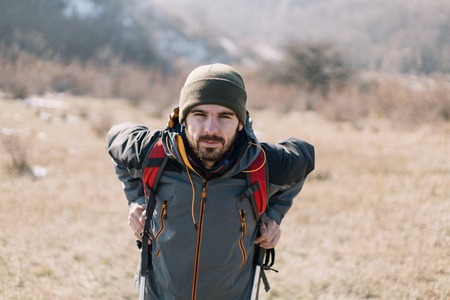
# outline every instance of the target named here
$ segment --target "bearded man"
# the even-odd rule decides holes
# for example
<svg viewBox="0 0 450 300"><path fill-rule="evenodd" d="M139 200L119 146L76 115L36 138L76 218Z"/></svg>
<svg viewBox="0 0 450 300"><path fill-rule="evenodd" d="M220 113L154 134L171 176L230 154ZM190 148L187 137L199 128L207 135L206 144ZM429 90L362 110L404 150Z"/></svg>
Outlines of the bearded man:
<svg viewBox="0 0 450 300"><path fill-rule="evenodd" d="M277 244L281 236L280 224L302 187L307 175L314 169L314 147L293 137L274 144L259 142L252 129L252 122L246 107L247 95L242 77L233 67L222 64L212 64L198 67L190 73L181 92L179 106L174 111L165 130L149 130L146 126L134 123L126 123L114 126L107 135L107 149L113 160L117 175L122 182L130 207L129 224L137 239L141 239L147 208L145 193L144 171L149 154L158 142L162 143L163 154L168 160L161 175L156 189L150 191L155 202L153 213L149 216L150 224L151 261L145 286L145 299L250 299L255 268L254 262L255 248L260 247L272 250ZM262 153L264 158L259 168L265 168L267 179L267 208L261 216L254 216L251 198L245 202L242 197L249 188L246 173L252 164Z"/></svg>

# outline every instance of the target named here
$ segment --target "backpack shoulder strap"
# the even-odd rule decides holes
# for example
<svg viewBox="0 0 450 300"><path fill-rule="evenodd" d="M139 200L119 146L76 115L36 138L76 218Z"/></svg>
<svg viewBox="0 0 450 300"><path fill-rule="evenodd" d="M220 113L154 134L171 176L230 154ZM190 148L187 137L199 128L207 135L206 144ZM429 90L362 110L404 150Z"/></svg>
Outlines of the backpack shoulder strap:
<svg viewBox="0 0 450 300"><path fill-rule="evenodd" d="M150 193L155 189L160 177L163 170L167 162L168 158L165 152L164 148L161 137L155 144L152 148L149 154L144 162L143 182L146 195L148 199Z"/></svg>
<svg viewBox="0 0 450 300"><path fill-rule="evenodd" d="M248 170L242 172L246 174L248 185L248 189L244 191L241 195L241 199L249 198L252 205L253 211L255 218L259 221L264 213L266 209L267 205L267 181L268 177L266 173L267 170L265 158L265 154L262 149L257 158L253 161Z"/></svg>
<svg viewBox="0 0 450 300"><path fill-rule="evenodd" d="M267 206L267 181L265 161L265 157L263 151L261 151L258 156L253 162L250 167L248 174L250 175L250 179L251 185L259 185L259 189L256 190L253 194L255 204L258 215L258 220L265 211Z"/></svg>
<svg viewBox="0 0 450 300"><path fill-rule="evenodd" d="M261 151L256 159L251 163L249 170L243 172L247 174L247 180L249 187L243 194L244 197L249 197L252 204L254 214L259 225L262 221L261 219L267 207L268 199L267 194L268 176L267 172L268 168L266 162L266 158L264 150L261 147ZM266 292L270 291L270 286L264 271L269 270L277 271L271 268L274 263L275 257L275 249L264 249L257 245L256 247L254 260L255 268L253 287L251 297L251 299L257 299L259 287L260 279L262 279ZM265 256L265 262L263 260Z"/></svg>
<svg viewBox="0 0 450 300"><path fill-rule="evenodd" d="M155 144L144 162L143 182L145 193L147 198L146 203L147 203L146 216L143 232L141 234L142 243L137 243L141 245L141 280L148 274L148 268L151 263L149 254L151 250L148 244L148 241L150 237L150 223L156 204L156 200L153 193L156 189L158 183L169 157L166 155L161 138Z"/></svg>

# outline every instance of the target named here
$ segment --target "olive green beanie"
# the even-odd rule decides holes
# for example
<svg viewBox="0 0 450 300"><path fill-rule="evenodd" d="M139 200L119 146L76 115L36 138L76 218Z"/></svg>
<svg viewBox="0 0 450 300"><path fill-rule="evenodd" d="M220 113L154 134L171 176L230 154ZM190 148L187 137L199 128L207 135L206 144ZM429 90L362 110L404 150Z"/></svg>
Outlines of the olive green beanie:
<svg viewBox="0 0 450 300"><path fill-rule="evenodd" d="M214 104L226 107L234 111L241 124L246 124L246 102L247 96L243 80L240 74L233 67L223 64L213 64L201 66L193 70L189 75L181 92L179 106L179 119L181 123L185 120L187 115L192 108L198 105L207 104Z"/></svg>

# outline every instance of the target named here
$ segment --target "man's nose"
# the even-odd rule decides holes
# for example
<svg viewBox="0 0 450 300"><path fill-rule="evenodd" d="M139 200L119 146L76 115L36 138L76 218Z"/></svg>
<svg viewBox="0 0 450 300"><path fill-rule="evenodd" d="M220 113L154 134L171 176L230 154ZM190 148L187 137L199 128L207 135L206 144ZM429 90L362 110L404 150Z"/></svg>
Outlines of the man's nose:
<svg viewBox="0 0 450 300"><path fill-rule="evenodd" d="M205 132L209 134L212 134L217 133L218 129L217 123L215 119L210 117L209 119L208 117L205 123Z"/></svg>

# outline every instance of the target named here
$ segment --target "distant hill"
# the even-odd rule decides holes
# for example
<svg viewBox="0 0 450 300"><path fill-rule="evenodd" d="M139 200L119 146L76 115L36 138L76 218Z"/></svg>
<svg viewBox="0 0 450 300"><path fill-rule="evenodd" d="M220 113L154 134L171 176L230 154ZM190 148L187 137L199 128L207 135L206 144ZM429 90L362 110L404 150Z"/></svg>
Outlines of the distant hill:
<svg viewBox="0 0 450 300"><path fill-rule="evenodd" d="M265 44L282 51L284 45L293 41L314 41L321 40L330 41L347 54L354 65L383 71L404 72L416 71L430 73L435 71L450 72L450 2L446 0L382 0L372 1L350 0L280 0L276 1L264 0L250 0L246 1L230 0L217 0L213 1L197 0L186 1L182 0L150 0L148 5L154 5L183 17L185 21L202 24L204 28L214 28L228 32L234 41L243 47Z"/></svg>
<svg viewBox="0 0 450 300"><path fill-rule="evenodd" d="M345 54L354 66L390 72L450 72L450 2L445 0L382 0L372 1L350 0L280 0L276 1L262 0L239 1L235 0L170 0L127 0L2 0L0 4L0 39L6 48L18 48L51 59L57 58L67 61L74 59L89 60L104 63L114 56L119 56L122 60L135 62L167 71L178 65L195 64L217 61L247 64L261 59L272 60L282 59L286 44L316 41L328 41Z"/></svg>

